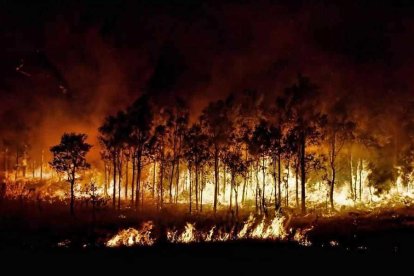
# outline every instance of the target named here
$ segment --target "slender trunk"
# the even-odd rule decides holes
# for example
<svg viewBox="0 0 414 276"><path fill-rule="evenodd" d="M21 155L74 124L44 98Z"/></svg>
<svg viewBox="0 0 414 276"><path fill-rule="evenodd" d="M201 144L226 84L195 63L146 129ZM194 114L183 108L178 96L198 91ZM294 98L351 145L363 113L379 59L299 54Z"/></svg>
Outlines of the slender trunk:
<svg viewBox="0 0 414 276"><path fill-rule="evenodd" d="M191 169L191 165L188 165L189 177L189 212L191 215L192 211L192 182L191 184L192 180Z"/></svg>
<svg viewBox="0 0 414 276"><path fill-rule="evenodd" d="M135 200L135 206L138 211L139 208L140 201L141 195L141 183L142 165L142 150L141 146L138 150L137 155L137 170L136 181Z"/></svg>
<svg viewBox="0 0 414 276"><path fill-rule="evenodd" d="M170 204L173 203L173 196L172 192L174 175L175 164L177 156L176 149L177 151L177 124L175 127L173 141L173 156L171 172L169 186L169 200Z"/></svg>
<svg viewBox="0 0 414 276"><path fill-rule="evenodd" d="M333 134L331 140L331 144L330 161L331 173L330 190L329 197L331 209L334 210L334 202L333 197L335 184L336 170L335 166L335 162L336 140L336 134ZM352 178L351 176L351 180L352 182Z"/></svg>
<svg viewBox="0 0 414 276"><path fill-rule="evenodd" d="M236 218L238 217L238 188L235 182L235 178L233 175L233 186L235 194L235 200Z"/></svg>
<svg viewBox="0 0 414 276"><path fill-rule="evenodd" d="M160 187L160 207L161 209L163 208L164 190L163 192L164 187L163 186L164 176L164 172L165 168L164 167L165 163L164 156L164 142L162 138L162 146L161 155L161 159L160 166L161 164L160 171L160 181L159 179Z"/></svg>
<svg viewBox="0 0 414 276"><path fill-rule="evenodd" d="M156 160L154 159L153 171L152 186L152 198L154 202L155 199L155 195L156 185L155 187L156 179Z"/></svg>
<svg viewBox="0 0 414 276"><path fill-rule="evenodd" d="M179 138L179 144L177 158L177 165L176 182L176 187L175 202L177 205L178 201L179 189L180 171L180 158L182 143L182 136L180 133Z"/></svg>
<svg viewBox="0 0 414 276"><path fill-rule="evenodd" d="M296 208L299 208L299 176L299 163L297 159L295 162L295 194L296 204Z"/></svg>
<svg viewBox="0 0 414 276"><path fill-rule="evenodd" d="M132 172L131 189L131 206L134 206L135 184L135 175L136 167L136 163L135 152L132 158Z"/></svg>
<svg viewBox="0 0 414 276"><path fill-rule="evenodd" d="M180 171L180 167L179 158L177 158L176 176L175 191L175 204L179 203L178 202L179 187Z"/></svg>
<svg viewBox="0 0 414 276"><path fill-rule="evenodd" d="M197 208L199 208L198 203L199 205L199 182L198 184L199 176L199 165L197 164L195 164L195 189L196 203L196 207L195 205L196 213L199 209Z"/></svg>
<svg viewBox="0 0 414 276"><path fill-rule="evenodd" d="M277 164L276 158L277 160L276 156L272 156L272 175L274 183L274 203L275 211L279 208L278 193L279 192L280 194L280 187L278 191L278 188L277 176L276 167L277 167L276 162Z"/></svg>
<svg viewBox="0 0 414 276"><path fill-rule="evenodd" d="M217 210L217 202L219 187L219 166L218 155L219 153L217 145L215 145L214 158L214 174L215 180L214 195L213 210L215 214Z"/></svg>
<svg viewBox="0 0 414 276"><path fill-rule="evenodd" d="M75 176L75 172L73 169L71 178L70 182L71 186L71 192L70 209L70 213L73 217L74 213L74 199L75 201L74 192Z"/></svg>
<svg viewBox="0 0 414 276"><path fill-rule="evenodd" d="M331 180L331 184L329 196L330 204L332 210L334 210L334 199L333 201L334 187L335 183L336 171L335 166L331 164L331 174L332 172Z"/></svg>
<svg viewBox="0 0 414 276"><path fill-rule="evenodd" d="M265 179L265 156L263 153L262 160L262 173L263 179L262 188L263 186L262 191L262 209L264 213L265 211L266 206L265 201L265 182L266 184Z"/></svg>
<svg viewBox="0 0 414 276"><path fill-rule="evenodd" d="M141 210L142 210L144 206L145 190L145 185L143 184L139 186L141 186L140 195L141 193Z"/></svg>
<svg viewBox="0 0 414 276"><path fill-rule="evenodd" d="M44 150L42 150L41 155L41 159L40 174L40 178L42 181L43 177L43 170L44 154ZM7 148L6 151L6 176L7 174L8 170L7 166L8 160L7 152L8 154Z"/></svg>
<svg viewBox="0 0 414 276"><path fill-rule="evenodd" d="M244 178L244 180L242 192L242 199L241 201L243 205L245 198L245 194L248 178L248 172L247 174ZM245 151L245 159L246 165L248 160L248 155L247 146L246 144Z"/></svg>
<svg viewBox="0 0 414 276"><path fill-rule="evenodd" d="M359 176L359 200L362 201L362 177L363 165L362 158L360 158Z"/></svg>
<svg viewBox="0 0 414 276"><path fill-rule="evenodd" d="M227 183L226 178L226 164L224 164L223 175L223 200L225 200L226 186Z"/></svg>
<svg viewBox="0 0 414 276"><path fill-rule="evenodd" d="M19 156L18 149L16 149L16 158L15 169L16 167L15 172L15 180L16 182L18 177L19 163Z"/></svg>
<svg viewBox="0 0 414 276"><path fill-rule="evenodd" d="M304 133L302 133L301 136L301 156L300 160L301 172L301 210L302 214L306 214L306 194L305 190L306 182L306 161L305 157L306 145L306 138Z"/></svg>
<svg viewBox="0 0 414 276"><path fill-rule="evenodd" d="M128 179L129 169L128 167L129 161L130 160L126 159L125 172L125 201L129 200L128 199L128 187L129 183Z"/></svg>
<svg viewBox="0 0 414 276"><path fill-rule="evenodd" d="M108 185L107 187L108 179L108 168L107 161L104 161L104 195L107 196L107 189Z"/></svg>
<svg viewBox="0 0 414 276"><path fill-rule="evenodd" d="M113 209L117 208L116 207L116 179L117 172L116 168L117 166L117 161L116 153L113 158L113 205Z"/></svg>
<svg viewBox="0 0 414 276"><path fill-rule="evenodd" d="M205 185L204 180L204 171L202 168L200 174L201 174L201 178L200 195L200 212L203 212L203 197L204 183Z"/></svg>
<svg viewBox="0 0 414 276"><path fill-rule="evenodd" d="M170 177L169 186L169 203L173 203L173 196L172 191L174 175L175 164L175 160L173 160L172 163L171 173ZM175 149L174 150L175 152Z"/></svg>
<svg viewBox="0 0 414 276"><path fill-rule="evenodd" d="M260 201L260 195L259 178L259 159L257 159L256 164L255 174L256 176L256 191L255 195L256 213L260 212L259 211L259 207L261 206Z"/></svg>
<svg viewBox="0 0 414 276"><path fill-rule="evenodd" d="M278 207L282 206L281 205L281 154L279 149L277 160L278 162Z"/></svg>
<svg viewBox="0 0 414 276"><path fill-rule="evenodd" d="M232 210L232 199L233 195L234 181L234 177L233 173L231 173L231 177L230 192L230 201L229 210Z"/></svg>
<svg viewBox="0 0 414 276"><path fill-rule="evenodd" d="M286 203L286 207L289 207L289 185L290 169L290 160L288 160L287 165L287 175L285 185L285 195Z"/></svg>
<svg viewBox="0 0 414 276"><path fill-rule="evenodd" d="M352 155L351 148L349 148L349 163L350 167L349 174L350 187L351 193L351 197L354 201L355 199L354 186L353 182L352 167Z"/></svg>
<svg viewBox="0 0 414 276"><path fill-rule="evenodd" d="M120 210L121 192L121 188L122 176L122 158L120 154L118 162L118 206L118 210Z"/></svg>

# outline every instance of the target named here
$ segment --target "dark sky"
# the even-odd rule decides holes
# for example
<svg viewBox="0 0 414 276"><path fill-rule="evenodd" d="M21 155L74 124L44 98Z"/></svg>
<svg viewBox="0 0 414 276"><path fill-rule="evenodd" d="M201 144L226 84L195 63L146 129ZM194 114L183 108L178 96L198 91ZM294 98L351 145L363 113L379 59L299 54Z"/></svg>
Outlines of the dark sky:
<svg viewBox="0 0 414 276"><path fill-rule="evenodd" d="M125 106L144 91L155 95L162 101L167 101L171 95L181 95L189 101L195 114L210 100L247 89L256 89L271 99L291 83L298 72L308 75L317 83L328 100L344 97L355 103L361 116L375 117L378 112L393 113L413 95L414 43L414 1L159 1L8 1L0 0L0 132L4 141L14 141L15 137L29 140L34 148L48 147L64 131L84 131L95 137L97 128L105 115Z"/></svg>

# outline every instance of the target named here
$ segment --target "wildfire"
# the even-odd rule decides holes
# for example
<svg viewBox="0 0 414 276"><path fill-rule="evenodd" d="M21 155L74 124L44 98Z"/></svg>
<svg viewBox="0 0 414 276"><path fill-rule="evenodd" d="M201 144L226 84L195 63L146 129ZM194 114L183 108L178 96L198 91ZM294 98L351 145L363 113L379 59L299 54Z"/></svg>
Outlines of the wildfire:
<svg viewBox="0 0 414 276"><path fill-rule="evenodd" d="M283 216L275 216L270 222L265 218L257 219L251 214L248 219L242 225L239 231L235 231L236 227L232 227L229 232L219 227L213 226L207 230L197 230L195 223L186 223L182 231L168 229L166 233L167 241L171 243L182 243L219 242L223 242L235 240L291 240L305 246L312 245L307 237L307 233L314 228L310 227L305 229L288 230L288 220ZM150 221L144 223L140 229L129 228L125 230L122 230L105 243L109 247L132 246L151 246L156 242L156 238L152 237L153 223Z"/></svg>
<svg viewBox="0 0 414 276"><path fill-rule="evenodd" d="M397 179L395 185L381 194L377 194L367 178L370 173L365 164L355 182L360 183L361 192L357 197L353 196L354 191L350 189L351 184L347 182L342 183L334 189L334 201L336 210L349 209L355 209L374 210L378 208L402 207L414 204L414 195L411 183L404 185L400 175ZM42 170L42 178L40 178L40 168L35 169L34 173L14 179L14 173L9 173L5 180L6 185L5 196L12 199L22 199L66 202L70 197L69 185L62 176L54 172L49 167L45 166ZM229 182L231 177L229 173L220 172L220 185L218 197L218 208L226 208L231 205L250 210L254 206L257 192L256 187L260 187L259 195L264 192L264 199L267 206L274 206L275 191L274 180L270 171L266 171L263 177L263 172L257 172L253 169L244 189L244 183L239 183L237 198ZM76 200L90 200L91 192L88 188L93 177L95 185L94 196L108 199L112 194L114 184L112 180L106 182L102 172L95 170L86 175L77 177L77 182L74 187ZM329 185L323 181L318 180L307 185L306 202L310 209L317 210L327 216L334 214L329 207ZM293 173L289 174L284 170L286 177L280 191L282 203L282 207L296 208L296 179ZM158 201L153 197L159 195L158 174L154 176L151 167L143 179L146 188L140 191L147 204L153 204ZM238 235L248 235L243 233L254 223L255 229L249 232L250 238L254 238L258 235L263 235L267 238L271 238L278 226L255 221L253 222L248 220ZM177 188L172 189L172 196L178 204L189 204L189 195L190 180L189 175L184 173L180 179ZM191 201L196 212L200 212L200 206L212 206L214 199L214 182L206 181L200 190L198 210L195 208L196 202L194 193ZM223 230L217 229L209 229L215 235L211 235L211 240L230 239L229 233L217 233ZM127 203L132 192L130 187L127 194L123 190L120 194L123 203ZM213 179L212 172L206 172L207 178ZM183 233L176 233L175 241ZM264 178L266 180L264 190L262 184ZM191 227L186 225L186 227L190 233ZM298 195L301 192L299 184Z"/></svg>
<svg viewBox="0 0 414 276"><path fill-rule="evenodd" d="M154 226L151 220L147 222L143 223L142 227L138 230L133 228L129 228L125 230L122 230L116 235L106 242L106 246L110 247L129 246L141 245L142 246L150 246L154 244L155 240L151 235Z"/></svg>

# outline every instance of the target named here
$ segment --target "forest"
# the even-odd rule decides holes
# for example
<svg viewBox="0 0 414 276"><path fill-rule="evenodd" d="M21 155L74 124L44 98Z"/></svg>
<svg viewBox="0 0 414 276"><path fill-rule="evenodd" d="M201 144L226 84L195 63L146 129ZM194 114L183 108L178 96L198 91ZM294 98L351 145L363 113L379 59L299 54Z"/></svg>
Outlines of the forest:
<svg viewBox="0 0 414 276"><path fill-rule="evenodd" d="M333 212L342 208L369 208L374 204L388 204L390 200L401 203L411 199L412 164L414 155L410 144L405 144L393 158L384 158L392 144L388 143L384 134L366 131L358 121L350 105L342 99L328 104L324 103L317 85L305 76L298 75L295 81L285 89L282 96L275 98L271 104L264 103L262 97L256 90L246 90L238 96L231 95L224 99L208 103L197 118L191 115L185 99L177 97L167 105L158 105L145 93L125 109L106 117L99 129L99 145L102 163L101 168L91 168L85 157L92 145L86 143L87 134L64 133L60 144L50 148L53 158L50 162L33 169L32 173L26 172L27 160L23 151L22 160L9 171L10 156L5 151L3 160L6 177L4 197L48 197L59 200L59 195L70 197L72 214L76 190L83 196L86 190L92 191L114 209L133 208L138 212L147 205L159 210L166 206L185 205L188 213L208 211L216 213L218 209L227 209L237 217L240 208L262 215L286 209L305 214L308 208L323 212ZM26 181L39 180L50 182L48 188L30 189L23 187ZM66 187L58 186L59 182L66 181L70 184L71 190ZM413 126L408 121L404 126L408 133ZM20 161L18 152L16 162Z"/></svg>
<svg viewBox="0 0 414 276"><path fill-rule="evenodd" d="M389 254L410 253L413 246L414 208L414 106L411 71L414 66L413 18L414 5L408 1L361 2L297 1L187 1L183 0L131 1L57 1L43 0L39 3L0 3L0 17L5 22L0 29L0 200L0 255L50 253L69 254L72 260L108 260L112 258L172 262L186 257L194 265L207 259L278 261L301 253L317 257L384 252Z"/></svg>

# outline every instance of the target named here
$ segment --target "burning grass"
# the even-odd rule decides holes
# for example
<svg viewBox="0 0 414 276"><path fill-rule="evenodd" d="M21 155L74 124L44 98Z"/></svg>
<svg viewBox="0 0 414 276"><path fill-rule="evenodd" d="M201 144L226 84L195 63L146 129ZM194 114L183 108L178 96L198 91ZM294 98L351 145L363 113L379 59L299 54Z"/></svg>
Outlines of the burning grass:
<svg viewBox="0 0 414 276"><path fill-rule="evenodd" d="M313 228L295 229L289 228L290 217L288 220L285 216L277 215L272 219L260 218L250 215L248 219L242 223L236 224L227 229L218 225L214 225L207 229L202 229L198 230L195 223L186 222L182 230L172 229L167 229L165 234L166 238L169 243L193 243L216 242L224 242L240 240L258 240L281 241L288 240L295 241L304 246L312 245L305 235ZM110 247L135 246L151 246L158 240L153 234L154 223L150 221L143 223L142 227L138 229L130 228L120 231L106 242L106 246Z"/></svg>

